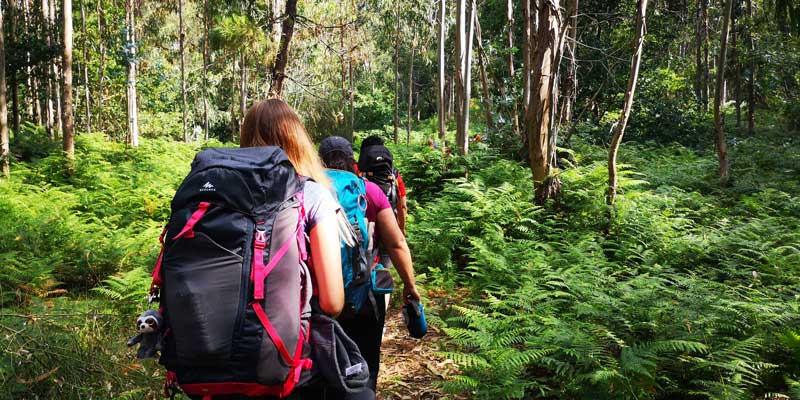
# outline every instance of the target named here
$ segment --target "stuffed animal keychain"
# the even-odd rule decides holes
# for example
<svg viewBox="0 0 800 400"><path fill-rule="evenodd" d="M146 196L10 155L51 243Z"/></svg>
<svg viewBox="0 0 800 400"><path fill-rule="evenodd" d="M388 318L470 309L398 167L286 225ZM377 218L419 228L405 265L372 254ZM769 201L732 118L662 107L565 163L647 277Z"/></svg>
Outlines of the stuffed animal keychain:
<svg viewBox="0 0 800 400"><path fill-rule="evenodd" d="M163 317L157 310L147 310L138 317L136 321L137 330L138 334L127 342L128 348L136 344L140 344L137 354L137 358L141 359L148 358L152 358L156 357L156 352L162 350L162 336L160 329L163 322Z"/></svg>

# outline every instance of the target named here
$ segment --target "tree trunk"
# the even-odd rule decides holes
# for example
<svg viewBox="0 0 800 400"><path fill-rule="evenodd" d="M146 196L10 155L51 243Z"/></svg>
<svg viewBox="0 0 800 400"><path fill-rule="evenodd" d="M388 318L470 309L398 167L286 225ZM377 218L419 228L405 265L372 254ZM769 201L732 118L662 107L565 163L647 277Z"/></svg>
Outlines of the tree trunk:
<svg viewBox="0 0 800 400"><path fill-rule="evenodd" d="M736 128L740 128L741 124L740 89L740 80L741 66L739 60L739 47L738 49L739 30L736 23L737 19L732 15L731 25L732 24L731 40L732 40L731 46L732 50L731 58L734 70L734 100L736 116Z"/></svg>
<svg viewBox="0 0 800 400"><path fill-rule="evenodd" d="M400 80L399 73L399 57L400 35L400 14L399 5L395 5L396 9L396 27L395 38L394 61L394 133L393 140L396 145L399 139L399 84Z"/></svg>
<svg viewBox="0 0 800 400"><path fill-rule="evenodd" d="M53 99L54 95L54 86L53 82L54 78L53 71L50 61L45 64L45 85L46 131L51 140L55 137L54 130L55 119ZM49 18L49 10L50 8L48 0L42 0L42 12L45 42L48 47L52 46L52 35L51 22Z"/></svg>
<svg viewBox="0 0 800 400"><path fill-rule="evenodd" d="M526 120L530 161L536 194L537 203L542 204L546 200L557 196L559 189L558 181L551 176L551 137L552 121L554 113L557 89L557 72L563 40L558 0L547 1L536 0L537 25L536 40L533 44L534 35L528 35L529 47L535 50L527 72L533 72L530 76L530 102L527 112Z"/></svg>
<svg viewBox="0 0 800 400"><path fill-rule="evenodd" d="M465 85L465 80L464 61L466 49L466 0L457 0L456 5L456 34L454 88L454 110L456 122L456 146L460 147L464 134L461 121L463 112Z"/></svg>
<svg viewBox="0 0 800 400"><path fill-rule="evenodd" d="M703 65L701 83L701 91L702 89L701 101L703 112L707 112L709 109L709 37L708 10L708 0L700 0L701 4L701 36L703 47Z"/></svg>
<svg viewBox="0 0 800 400"><path fill-rule="evenodd" d="M204 29L203 52L203 71L202 75L203 95L203 113L204 135L204 140L208 142L209 136L209 127L208 82L207 74L209 66L209 47L208 43L209 39L209 17L208 0L203 0L203 25Z"/></svg>
<svg viewBox="0 0 800 400"><path fill-rule="evenodd" d="M284 7L281 0L272 0L272 21L271 28L272 38L273 42L278 43L280 42L282 36L281 31L281 18L280 10Z"/></svg>
<svg viewBox="0 0 800 400"><path fill-rule="evenodd" d="M62 77L62 71L60 71L60 66L58 58L54 58L52 64L55 99L55 105L56 111L54 115L56 126L56 132L60 132L63 133L63 109L61 81ZM50 4L49 15L51 31L53 32L54 41L53 46L58 42L56 22L56 9L58 5L57 0L50 0Z"/></svg>
<svg viewBox="0 0 800 400"><path fill-rule="evenodd" d="M522 0L523 21L523 33L524 39L522 43L523 75L522 83L523 87L523 118L528 118L528 110L530 103L530 92L531 88L530 81L530 76L532 72L531 65L531 46L534 41L530 39L535 35L532 31L531 12L531 0ZM526 130L527 132L530 121L525 120Z"/></svg>
<svg viewBox="0 0 800 400"><path fill-rule="evenodd" d="M72 61L73 41L72 0L63 0L63 16L64 20L63 31L63 52L62 56L63 86L63 114L62 118L63 122L63 130L62 134L63 142L63 149L66 153L67 158L74 158L74 125L73 102L73 96L72 92L73 84Z"/></svg>
<svg viewBox="0 0 800 400"><path fill-rule="evenodd" d="M19 83L17 79L17 66L10 70L10 75L8 81L10 87L12 111L12 119L11 126L15 135L19 132L20 118L19 96L18 89ZM18 46L16 35L16 24L17 18L16 1L10 1L8 5L9 29L9 36L8 40L12 49Z"/></svg>
<svg viewBox="0 0 800 400"><path fill-rule="evenodd" d="M412 116L413 94L414 83L413 79L414 69L414 63L416 40L416 32L415 32L412 40L411 51L411 56L409 62L408 90L407 115L407 130L406 145L410 145L411 128Z"/></svg>
<svg viewBox="0 0 800 400"><path fill-rule="evenodd" d="M457 21L458 39L458 51L457 55L458 69L456 75L456 111L457 127L456 142L457 150L459 155L466 155L468 151L469 131L469 113L471 93L471 76L472 44L474 33L476 6L474 0L470 0L470 7L471 11L468 18L466 14L466 0L458 0L458 17Z"/></svg>
<svg viewBox="0 0 800 400"><path fill-rule="evenodd" d="M447 109L445 103L445 82L446 78L445 73L445 26L446 0L440 0L439 14L438 45L438 54L439 64L437 97L438 105L438 118L439 140L443 143L446 136L446 129L445 125Z"/></svg>
<svg viewBox="0 0 800 400"><path fill-rule="evenodd" d="M274 98L281 98L282 94L286 68L288 63L290 44L293 34L294 26L297 15L297 0L287 0L286 3L284 19L282 23L282 30L279 50L276 56L272 78L272 83L269 90L269 97Z"/></svg>
<svg viewBox="0 0 800 400"><path fill-rule="evenodd" d="M720 50L717 67L716 88L714 103L715 137L716 151L718 152L720 184L726 187L729 183L729 168L727 156L727 146L725 140L724 125L721 108L723 99L724 83L726 60L727 43L730 26L730 22L732 6L732 0L725 0L724 13L722 23L722 30L720 34Z"/></svg>
<svg viewBox="0 0 800 400"><path fill-rule="evenodd" d="M704 67L703 60L703 53L702 14L702 0L697 0L696 16L695 21L695 83L694 81L695 96L698 106L702 111L703 97L703 71Z"/></svg>
<svg viewBox="0 0 800 400"><path fill-rule="evenodd" d="M36 117L34 105L39 103L37 102L38 94L34 89L33 71L31 63L31 53L30 49L26 49L26 94L25 98L26 106L26 114L29 120L35 121ZM22 0L23 10L22 14L23 18L23 31L26 37L29 37L30 33L30 17L29 0Z"/></svg>
<svg viewBox="0 0 800 400"><path fill-rule="evenodd" d="M569 124L572 120L573 108L577 93L577 69L576 54L577 32L578 0L569 0L567 7L569 18L566 29L567 42L565 44L569 57L569 63L564 80L563 103L559 120L559 125Z"/></svg>
<svg viewBox="0 0 800 400"><path fill-rule="evenodd" d="M185 31L183 14L184 10L183 0L178 0L179 33L179 44L180 60L181 82L182 108L182 121L183 137L185 142L189 141L187 122L187 102L186 87L185 64Z"/></svg>
<svg viewBox="0 0 800 400"><path fill-rule="evenodd" d="M0 174L6 178L10 178L10 159L9 136L7 121L6 87L5 60L5 45L4 38L5 34L3 21L6 10L2 9L2 3L0 3Z"/></svg>
<svg viewBox="0 0 800 400"><path fill-rule="evenodd" d="M240 101L239 108L240 114L239 125L240 127L247 111L248 88L247 73L247 62L246 54L243 49L240 53Z"/></svg>
<svg viewBox="0 0 800 400"><path fill-rule="evenodd" d="M512 87L515 83L514 53L510 50L514 48L514 27L513 0L507 0L507 17L508 45L509 52L508 57L509 80L508 85ZM512 96L513 99L512 108L513 129L516 136L520 136L520 131L518 109L518 105L516 96ZM527 4L527 0L523 1Z"/></svg>
<svg viewBox="0 0 800 400"><path fill-rule="evenodd" d="M616 197L618 183L616 159L617 155L631 111L636 87L637 83L643 48L644 39L646 31L646 10L648 0L638 0L636 19L636 35L634 45L634 51L631 62L630 73L626 91L624 97L624 104L622 113L612 129L612 138L608 160L608 167L609 177L607 199L607 204L613 205Z"/></svg>
<svg viewBox="0 0 800 400"><path fill-rule="evenodd" d="M350 55L348 64L349 64L348 71L350 88L349 86L349 121L347 134L346 138L351 142L353 141L354 137L354 132L355 108L354 104L355 90L354 63L353 57ZM352 32L349 36L350 45L350 49L354 49L353 38Z"/></svg>
<svg viewBox="0 0 800 400"><path fill-rule="evenodd" d="M754 24L753 19L752 0L747 0L748 25L747 28L749 75L748 84L748 134L752 136L754 134L755 124L755 92L754 88L756 76L755 49L753 34Z"/></svg>
<svg viewBox="0 0 800 400"><path fill-rule="evenodd" d="M97 4L98 32L98 58L98 76L97 107L98 112L101 116L103 112L105 89L104 85L105 79L105 27L105 12L102 6L102 1L98 1ZM102 119L98 115L97 126L101 131L103 128Z"/></svg>
<svg viewBox="0 0 800 400"><path fill-rule="evenodd" d="M136 0L126 0L126 14L127 16L126 39L128 51L127 57L127 81L126 85L127 103L127 113L128 121L127 125L128 137L128 143L133 147L137 147L139 143L138 108L137 101L136 78L136 61L137 55L136 51L135 20L135 15L136 11L134 1Z"/></svg>
<svg viewBox="0 0 800 400"><path fill-rule="evenodd" d="M487 58L483 48L481 29L479 20L476 15L474 19L478 54L478 58L483 98L483 106L485 114L487 130L494 133L495 131L493 120L493 110L491 96L489 89L485 64Z"/></svg>
<svg viewBox="0 0 800 400"><path fill-rule="evenodd" d="M80 0L81 2L80 6L81 12L81 28L83 41L82 45L83 61L83 72L85 104L85 124L87 133L91 133L91 98L88 74L89 48L88 39L86 31L86 19L85 4L86 0Z"/></svg>

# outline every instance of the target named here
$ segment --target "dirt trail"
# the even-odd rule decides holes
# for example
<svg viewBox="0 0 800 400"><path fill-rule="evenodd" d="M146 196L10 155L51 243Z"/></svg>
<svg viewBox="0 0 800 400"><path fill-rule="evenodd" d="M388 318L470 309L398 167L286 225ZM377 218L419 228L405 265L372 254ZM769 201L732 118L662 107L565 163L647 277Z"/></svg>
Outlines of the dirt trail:
<svg viewBox="0 0 800 400"><path fill-rule="evenodd" d="M444 394L437 384L455 371L456 367L452 360L447 360L437 355L443 335L436 327L430 326L428 334L421 340L411 338L403 322L399 307L394 306L389 309L386 324L386 330L383 341L381 365L378 383L378 399L426 400L431 399L455 399L459 397Z"/></svg>

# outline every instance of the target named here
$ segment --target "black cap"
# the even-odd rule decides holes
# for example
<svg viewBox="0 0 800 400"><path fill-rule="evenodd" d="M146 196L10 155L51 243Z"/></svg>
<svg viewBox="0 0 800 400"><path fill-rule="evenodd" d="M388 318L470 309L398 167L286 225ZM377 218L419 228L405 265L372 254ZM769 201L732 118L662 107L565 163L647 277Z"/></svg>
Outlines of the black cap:
<svg viewBox="0 0 800 400"><path fill-rule="evenodd" d="M328 154L334 151L340 151L353 158L354 153L350 142L346 139L342 137L338 136L330 136L321 141L318 152L324 158Z"/></svg>

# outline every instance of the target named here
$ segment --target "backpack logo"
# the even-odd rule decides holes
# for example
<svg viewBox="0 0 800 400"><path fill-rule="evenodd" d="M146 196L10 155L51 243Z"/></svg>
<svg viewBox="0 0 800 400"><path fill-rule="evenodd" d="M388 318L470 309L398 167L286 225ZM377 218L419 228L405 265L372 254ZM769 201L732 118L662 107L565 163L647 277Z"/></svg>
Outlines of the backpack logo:
<svg viewBox="0 0 800 400"><path fill-rule="evenodd" d="M206 182L200 189L201 192L205 192L216 191L214 185L209 182Z"/></svg>

